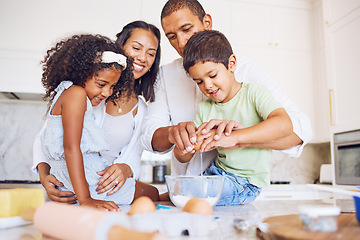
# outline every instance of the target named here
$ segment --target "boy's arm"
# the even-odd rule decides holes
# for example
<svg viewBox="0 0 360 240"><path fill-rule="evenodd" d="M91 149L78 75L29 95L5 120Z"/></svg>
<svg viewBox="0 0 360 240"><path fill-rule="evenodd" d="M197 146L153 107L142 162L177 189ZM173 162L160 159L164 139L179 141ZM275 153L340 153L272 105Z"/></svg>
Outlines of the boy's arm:
<svg viewBox="0 0 360 240"><path fill-rule="evenodd" d="M267 144L271 144L271 143L280 139L287 138L291 135L293 130L291 121L286 111L282 108L278 108L270 113L267 119L253 126L233 131L230 135L226 136L225 134L221 135L220 140L214 140L208 143L205 140L202 147L206 152L215 148L225 148L229 149L241 147L253 147L256 145L262 148L266 148Z"/></svg>
<svg viewBox="0 0 360 240"><path fill-rule="evenodd" d="M304 142L294 133L296 132L292 132L289 136L279 139L270 142L264 143L255 143L247 144L248 147L261 148L266 148L276 150L284 150L289 149L295 146L300 145Z"/></svg>
<svg viewBox="0 0 360 240"><path fill-rule="evenodd" d="M272 74L260 65L248 58L240 54L236 54L238 63L235 73L238 76L237 79L243 79L244 82L248 82L264 84L270 91L275 98L276 101L282 104L292 121L293 127L293 132L291 136L268 143L262 144L252 144L251 147L270 148L270 149L281 150L288 155L292 157L298 157L301 153L303 148L312 138L313 133L310 121L307 115L299 110L295 103L291 100L287 94L282 90Z"/></svg>

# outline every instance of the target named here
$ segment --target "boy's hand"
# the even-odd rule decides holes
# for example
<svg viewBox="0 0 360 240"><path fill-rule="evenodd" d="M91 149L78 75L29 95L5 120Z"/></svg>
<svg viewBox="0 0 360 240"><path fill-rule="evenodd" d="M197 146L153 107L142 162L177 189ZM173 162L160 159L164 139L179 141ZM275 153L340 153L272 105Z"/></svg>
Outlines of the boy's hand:
<svg viewBox="0 0 360 240"><path fill-rule="evenodd" d="M218 148L228 149L232 149L248 146L245 144L242 146L240 146L237 142L236 135L237 134L233 133L232 134L228 136L224 135L221 136L220 139L216 140L215 141L213 137L211 141L209 138L205 139L201 146L202 151L209 151ZM213 131L215 130L211 130L210 132Z"/></svg>
<svg viewBox="0 0 360 240"><path fill-rule="evenodd" d="M241 147L247 147L250 145L245 143L239 144L237 137L238 139L238 134L242 134L238 130L245 128L240 124L241 126L240 128L238 124L237 126L235 121L229 121L231 122L235 122L235 126L234 123L229 123L230 127L234 126L239 127L236 131L233 127L231 134L221 134L219 138L215 139L215 138L218 133L218 129L211 129L207 134L203 134L203 132L201 132L198 136L198 143L200 146L200 151L204 152L212 150L217 148L232 149L238 148Z"/></svg>
<svg viewBox="0 0 360 240"><path fill-rule="evenodd" d="M194 148L194 150L200 151L203 152L211 150L207 147L210 142L215 141L214 138L216 134L216 129L211 129L211 130L206 133L207 134L198 133L197 136L197 142Z"/></svg>
<svg viewBox="0 0 360 240"><path fill-rule="evenodd" d="M101 209L107 211L116 211L116 212L120 211L120 209L117 204L116 204L112 201L108 201L98 200L90 198L89 198L81 203L79 204L82 206L86 206L94 208Z"/></svg>
<svg viewBox="0 0 360 240"><path fill-rule="evenodd" d="M219 140L222 136L223 132L226 136L229 136L233 130L237 130L245 128L243 125L233 120L227 121L229 120L223 120L213 119L208 122L205 122L200 125L196 132L196 133L199 137L199 134L206 135L213 129L216 129L216 132L213 138L215 140Z"/></svg>

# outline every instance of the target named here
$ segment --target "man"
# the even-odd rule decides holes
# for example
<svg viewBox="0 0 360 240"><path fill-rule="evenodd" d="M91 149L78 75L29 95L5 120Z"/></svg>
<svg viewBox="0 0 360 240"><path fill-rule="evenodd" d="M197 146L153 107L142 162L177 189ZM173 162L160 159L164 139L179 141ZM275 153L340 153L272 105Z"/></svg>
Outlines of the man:
<svg viewBox="0 0 360 240"><path fill-rule="evenodd" d="M186 73L182 65L182 58L180 58L167 65L161 67L158 80L158 87L156 93L155 102L149 104L148 111L143 130L142 142L147 150L157 152L168 152L175 145L183 152L194 152L194 146L196 142L196 127L193 121L197 108L197 104L205 100L205 98L194 82ZM290 136L276 141L258 144L248 143L246 147L268 148L282 151L293 157L298 157L306 143L312 139L312 131L310 122L307 116L298 110L296 106L280 88L270 73L254 62L241 54L235 54L238 60L235 75L243 81L263 84L267 86L277 101L283 105L292 120L293 132ZM169 0L165 5L161 14L161 22L164 32L170 43L182 57L184 47L190 37L196 32L212 29L212 19L210 15L206 14L200 3L196 0ZM171 164L171 170L173 175L184 174L197 175L206 169L217 153L213 151L203 153L204 164L202 169L200 168L199 153L195 154L192 160L186 163L180 163L173 156ZM207 125L205 132L213 127L220 127L221 122L214 120Z"/></svg>

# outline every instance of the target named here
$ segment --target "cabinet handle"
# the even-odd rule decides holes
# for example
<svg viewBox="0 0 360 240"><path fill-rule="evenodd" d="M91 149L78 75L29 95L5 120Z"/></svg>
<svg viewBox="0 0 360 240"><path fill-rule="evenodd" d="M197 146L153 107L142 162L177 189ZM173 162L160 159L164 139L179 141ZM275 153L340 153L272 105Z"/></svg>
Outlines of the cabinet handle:
<svg viewBox="0 0 360 240"><path fill-rule="evenodd" d="M276 43L275 42L275 46L278 46L280 44Z"/></svg>
<svg viewBox="0 0 360 240"><path fill-rule="evenodd" d="M325 24L326 25L330 24L329 23L326 19Z"/></svg>
<svg viewBox="0 0 360 240"><path fill-rule="evenodd" d="M268 46L271 46L273 44L270 42L268 42Z"/></svg>
<svg viewBox="0 0 360 240"><path fill-rule="evenodd" d="M334 90L333 89L329 89L329 103L330 107L329 105L330 109L330 125L333 126L334 126L333 115L333 111L332 106L333 108L332 101L332 96L334 92Z"/></svg>

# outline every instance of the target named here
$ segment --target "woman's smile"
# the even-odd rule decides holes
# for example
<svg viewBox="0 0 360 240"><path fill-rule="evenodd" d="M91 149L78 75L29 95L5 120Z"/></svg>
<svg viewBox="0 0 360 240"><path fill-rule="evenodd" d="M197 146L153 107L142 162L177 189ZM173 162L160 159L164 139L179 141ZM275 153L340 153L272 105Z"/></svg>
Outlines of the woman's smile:
<svg viewBox="0 0 360 240"><path fill-rule="evenodd" d="M145 67L144 65L140 65L135 63L133 63L133 70L137 72L141 72Z"/></svg>

